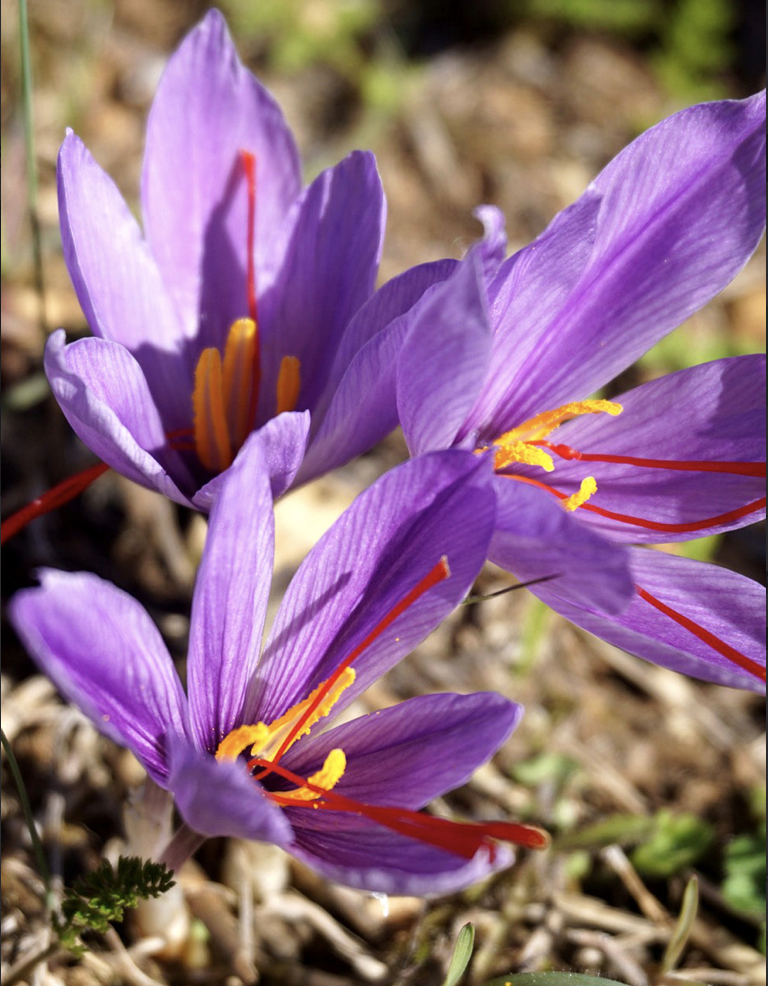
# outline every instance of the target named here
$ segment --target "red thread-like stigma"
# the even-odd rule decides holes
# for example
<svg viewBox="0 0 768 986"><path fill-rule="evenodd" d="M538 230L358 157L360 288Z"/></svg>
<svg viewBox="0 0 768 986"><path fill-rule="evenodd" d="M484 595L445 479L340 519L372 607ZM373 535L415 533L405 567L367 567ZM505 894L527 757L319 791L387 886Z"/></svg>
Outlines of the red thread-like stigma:
<svg viewBox="0 0 768 986"><path fill-rule="evenodd" d="M639 586L635 585L636 593L646 602L684 628L713 649L736 665L764 682L766 681L766 669L737 650L692 620L667 605Z"/></svg>
<svg viewBox="0 0 768 986"><path fill-rule="evenodd" d="M283 807L343 811L367 818L391 830L467 859L472 859L480 849L485 848L493 861L496 849L492 840L502 840L532 849L545 849L550 843L550 837L546 832L534 826L506 822L472 823L457 822L398 807L378 806L362 803L316 785L269 760L254 757L249 763L249 767L263 767L262 775L273 772L301 788L306 788L320 796L312 801L295 801L289 792L265 792L272 801Z"/></svg>
<svg viewBox="0 0 768 986"><path fill-rule="evenodd" d="M108 464L101 462L69 478L46 492L5 520L0 527L0 544L4 544L9 539L14 536L31 521L67 503L90 485L110 468Z"/></svg>

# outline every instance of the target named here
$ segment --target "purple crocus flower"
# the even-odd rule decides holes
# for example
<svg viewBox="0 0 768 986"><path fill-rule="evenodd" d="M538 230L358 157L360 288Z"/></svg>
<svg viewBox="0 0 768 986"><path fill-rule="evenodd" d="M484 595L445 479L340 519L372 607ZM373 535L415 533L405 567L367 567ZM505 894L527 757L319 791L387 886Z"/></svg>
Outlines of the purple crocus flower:
<svg viewBox="0 0 768 986"><path fill-rule="evenodd" d="M627 545L679 541L740 527L765 515L765 360L761 355L724 359L671 374L607 401L589 397L724 287L743 266L760 240L765 220L765 92L746 100L703 103L666 119L630 144L534 243L505 260L503 220L494 208L479 210L487 232L448 280L436 287L414 323L401 354L397 385L400 419L412 455L450 446L495 451L498 520L489 558L524 579L557 575L532 591L576 624L646 659L703 679L760 691L765 681L764 589L752 581L721 568Z"/></svg>
<svg viewBox="0 0 768 986"><path fill-rule="evenodd" d="M68 133L59 154L58 191L64 256L80 303L94 336L66 345L63 330L51 335L44 363L53 392L74 430L100 458L121 473L186 505L208 511L224 472L254 429L260 432L276 497L294 482L305 482L368 449L396 425L392 333L402 332L410 310L429 286L448 275L450 262L413 268L374 293L385 219L385 199L372 154L356 151L302 190L296 146L276 102L239 61L222 16L214 10L188 35L167 65L149 116L141 189L143 234L115 186L73 132Z"/></svg>
<svg viewBox="0 0 768 986"><path fill-rule="evenodd" d="M42 571L40 587L19 592L11 602L11 620L40 666L106 735L133 750L155 782L173 794L184 823L163 856L175 868L205 836L233 836L275 842L325 876L356 887L390 893L420 894L452 891L510 863L513 853L495 838L541 848L548 840L539 829L504 823L456 823L417 812L426 802L460 784L504 742L520 719L521 707L497 694L431 694L361 717L318 734L318 730L428 634L463 597L483 563L493 531L495 504L489 459L452 449L400 465L363 493L310 552L288 588L262 652L261 646L271 575L274 533L272 499L260 444L254 435L228 472L214 506L193 602L185 695L165 646L145 610L131 597L91 574Z"/></svg>

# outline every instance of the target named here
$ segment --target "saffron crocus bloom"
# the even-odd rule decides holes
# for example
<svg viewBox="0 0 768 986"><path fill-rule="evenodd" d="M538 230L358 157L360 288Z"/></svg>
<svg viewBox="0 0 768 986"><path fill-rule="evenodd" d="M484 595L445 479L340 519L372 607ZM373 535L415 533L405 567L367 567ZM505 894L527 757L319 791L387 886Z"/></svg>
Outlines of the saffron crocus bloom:
<svg viewBox="0 0 768 986"><path fill-rule="evenodd" d="M765 363L762 355L725 359L670 375L605 402L590 396L725 286L743 266L760 240L765 216L765 93L749 99L702 104L665 120L629 145L533 244L505 260L503 221L495 209L480 210L487 232L450 279L435 289L405 343L398 373L398 401L402 424L412 455L450 446L494 451L499 515L489 558L524 579L557 575L532 591L581 627L646 659L703 679L760 691L765 681L764 590L757 584L721 568L627 545L679 541L733 529L765 516Z"/></svg>
<svg viewBox="0 0 768 986"><path fill-rule="evenodd" d="M385 202L373 155L356 151L302 191L296 147L276 102L239 61L221 14L211 10L168 62L149 117L141 190L143 234L116 188L75 135L69 132L59 153L58 190L64 256L81 305L94 336L66 346L62 330L51 335L44 363L53 392L76 433L101 459L125 475L186 505L208 510L222 474L254 428L260 432L276 496L295 480L302 483L368 449L398 421L393 391L390 336L428 286L445 275L451 264L429 264L405 273L374 294L385 216Z"/></svg>
<svg viewBox="0 0 768 986"><path fill-rule="evenodd" d="M510 862L513 854L497 838L541 848L548 839L537 829L498 822L474 825L433 818L417 811L432 798L462 783L505 742L520 717L521 707L496 694L422 696L316 734L327 722L430 632L463 597L484 561L494 522L494 498L488 460L451 450L414 460L393 470L362 494L307 556L287 592L259 657L270 583L274 530L271 493L255 435L229 471L213 509L193 603L185 696L165 646L145 611L131 597L92 575L42 571L40 587L18 593L11 603L12 621L34 657L68 698L78 704L102 731L137 754L153 781L173 793L184 824L164 856L173 867L205 836L234 836L274 842L328 877L359 888L394 893L417 894L453 891Z"/></svg>

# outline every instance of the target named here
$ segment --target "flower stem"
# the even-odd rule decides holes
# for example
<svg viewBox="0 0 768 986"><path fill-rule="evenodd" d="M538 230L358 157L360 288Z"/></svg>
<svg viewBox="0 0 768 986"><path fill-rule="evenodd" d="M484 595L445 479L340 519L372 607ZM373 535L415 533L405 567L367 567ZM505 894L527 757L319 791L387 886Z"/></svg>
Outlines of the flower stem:
<svg viewBox="0 0 768 986"><path fill-rule="evenodd" d="M204 841L206 837L190 829L186 824L182 824L161 853L158 861L163 863L171 870L176 871L188 860Z"/></svg>

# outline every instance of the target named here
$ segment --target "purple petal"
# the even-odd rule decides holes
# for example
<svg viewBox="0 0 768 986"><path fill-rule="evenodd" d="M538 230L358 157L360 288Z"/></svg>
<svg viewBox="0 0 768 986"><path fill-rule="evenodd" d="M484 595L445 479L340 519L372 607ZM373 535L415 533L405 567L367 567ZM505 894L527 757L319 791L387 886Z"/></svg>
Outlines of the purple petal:
<svg viewBox="0 0 768 986"><path fill-rule="evenodd" d="M395 371L403 342L411 325L437 284L445 280L456 267L456 261L442 261L415 267L388 282L357 312L344 335L324 395L312 411L312 435L298 481L305 482L346 462L369 449L393 429L398 422L395 394Z"/></svg>
<svg viewBox="0 0 768 986"><path fill-rule="evenodd" d="M765 93L746 100L709 103L687 109L661 122L627 147L598 177L592 186L602 197L594 250L587 270L558 317L546 323L528 323L521 331L535 338L535 349L524 363L516 361L515 386L519 419L589 394L608 381L725 287L746 262L760 240L765 220Z"/></svg>
<svg viewBox="0 0 768 986"><path fill-rule="evenodd" d="M608 613L621 612L634 593L626 549L611 543L583 525L574 514L566 512L559 503L545 493L509 478L497 476L495 483L497 494L497 528L489 550L489 560L513 573L522 581L552 577L546 584L547 592L554 597L560 596Z"/></svg>
<svg viewBox="0 0 768 986"><path fill-rule="evenodd" d="M257 433L250 438L235 461L229 468L211 512L208 537L198 573L192 608L188 664L188 688L191 720L198 746L213 753L224 736L244 722L242 715L247 687L258 662L271 581L274 552L274 520L269 478L261 444Z"/></svg>
<svg viewBox="0 0 768 986"><path fill-rule="evenodd" d="M171 735L186 735L187 703L173 664L158 631L143 608L133 598L92 574L66 573L48 569L39 571L41 587L19 591L10 603L10 618L32 657L68 699L80 707L102 733L133 751L156 782L167 788L168 766L165 745Z"/></svg>
<svg viewBox="0 0 768 986"><path fill-rule="evenodd" d="M204 318L205 345L218 345L233 320L247 314L247 188L239 156L241 149L256 155L256 202L255 261L259 286L262 290L275 261L275 233L301 189L299 163L293 139L274 99L241 64L221 13L211 10L168 62L149 116L142 184L143 211L148 240L163 276L173 295L189 335L196 334L200 316Z"/></svg>
<svg viewBox="0 0 768 986"><path fill-rule="evenodd" d="M283 495L292 484L302 461L310 425L310 416L308 412L283 412L252 434L238 454L238 458L253 441L261 447L265 468L271 480L271 495L274 500ZM197 509L208 512L218 496L222 485L226 481L227 470L208 482L193 498L193 504Z"/></svg>
<svg viewBox="0 0 768 986"><path fill-rule="evenodd" d="M416 455L452 445L477 398L487 373L492 345L478 256L470 255L443 284L433 290L418 310L401 353L397 373L397 396L400 421L411 454Z"/></svg>
<svg viewBox="0 0 768 986"><path fill-rule="evenodd" d="M619 617L606 617L589 608L566 602L554 595L549 584L536 586L532 591L569 620L613 644L654 663L697 678L760 693L765 692L765 676L759 674L759 668L765 669L765 589L751 580L725 569L647 549L631 548L632 576L643 590L746 658L749 667L739 667L740 658L730 659L693 632L637 594L627 609Z"/></svg>
<svg viewBox="0 0 768 986"><path fill-rule="evenodd" d="M568 494L578 489L581 479L592 474L599 486L589 505L652 522L649 528L578 509L578 519L616 540L635 542L679 541L744 526L765 516L765 356L755 355L722 360L686 369L643 385L614 399L625 408L619 416L587 415L565 424L549 437L553 442L565 444L583 453L618 455L685 463L755 463L760 475L741 475L724 472L686 471L599 462L568 462L554 456L553 484ZM741 509L755 502L758 506L740 517ZM706 520L725 515L725 519L713 525ZM683 526L683 530L664 530L664 525Z"/></svg>
<svg viewBox="0 0 768 986"><path fill-rule="evenodd" d="M335 748L343 749L348 760L345 773L333 790L363 803L419 809L435 798L467 782L477 767L489 760L511 734L522 716L522 707L494 693L478 693L470 695L437 694L415 698L333 728L315 738L299 741L283 759L283 766L305 778L321 767L328 753Z"/></svg>
<svg viewBox="0 0 768 986"><path fill-rule="evenodd" d="M182 355L183 329L156 264L133 217L113 182L96 163L80 140L69 131L61 147L58 164L59 210L64 257L79 301L92 332L96 335L125 346L139 362L166 429L174 430L189 425L193 369L187 365Z"/></svg>
<svg viewBox="0 0 768 986"><path fill-rule="evenodd" d="M409 461L386 474L358 498L310 552L291 583L277 615L259 667L249 720L272 722L327 677L357 648L388 613L447 555L451 576L428 590L355 659L356 682L345 691L335 708L339 710L406 654L446 616L464 596L483 563L493 527L495 507L489 463L468 453L452 450Z"/></svg>
<svg viewBox="0 0 768 986"><path fill-rule="evenodd" d="M290 853L326 878L358 889L394 895L422 896L453 893L481 880L493 873L508 867L515 861L514 853L505 846L497 846L493 861L487 850L482 849L470 860L432 847L353 817L348 822L339 812L300 812L307 825L299 828L298 809L286 809L294 829L295 842L287 848Z"/></svg>
<svg viewBox="0 0 768 986"><path fill-rule="evenodd" d="M560 319L566 300L586 268L592 251L601 199L595 191L589 191L555 218L546 231L530 245L512 256L501 267L488 289L493 348L488 374L479 397L468 418L463 433L479 428L486 439L491 440L543 408L536 403L540 395L534 395L534 403L521 402L520 389L524 382L523 374L528 372L528 362L543 358L539 350L540 340L547 327Z"/></svg>
<svg viewBox="0 0 768 986"><path fill-rule="evenodd" d="M505 219L502 212L494 206L484 205L473 210L473 214L482 224L484 228L484 236L476 246L482 263L483 275L486 283L491 283L506 256L507 244L507 239L505 227Z"/></svg>
<svg viewBox="0 0 768 986"><path fill-rule="evenodd" d="M385 200L374 157L368 152L354 152L336 166L323 172L305 192L290 220L291 233L283 263L274 285L264 300L263 366L265 381L276 381L281 360L286 356L298 357L301 368L301 389L298 406L311 408L323 391L344 331L352 317L373 292L381 252L385 215ZM260 416L267 417L274 413L274 393L264 386L260 402Z"/></svg>
<svg viewBox="0 0 768 986"><path fill-rule="evenodd" d="M86 339L67 345L63 329L51 334L45 350L45 370L54 395L75 432L94 453L123 475L139 484L158 491L183 505L191 505L167 470L187 488L192 486L187 471L177 454L168 448L164 430L141 368L128 351L118 344L99 339Z"/></svg>
<svg viewBox="0 0 768 986"><path fill-rule="evenodd" d="M291 826L283 811L271 802L265 795L262 787L250 777L244 762L217 762L212 756L203 754L183 740L175 739L169 746L170 771L167 787L173 792L178 809L188 826L201 835L250 839L273 843L287 847L291 839Z"/></svg>

